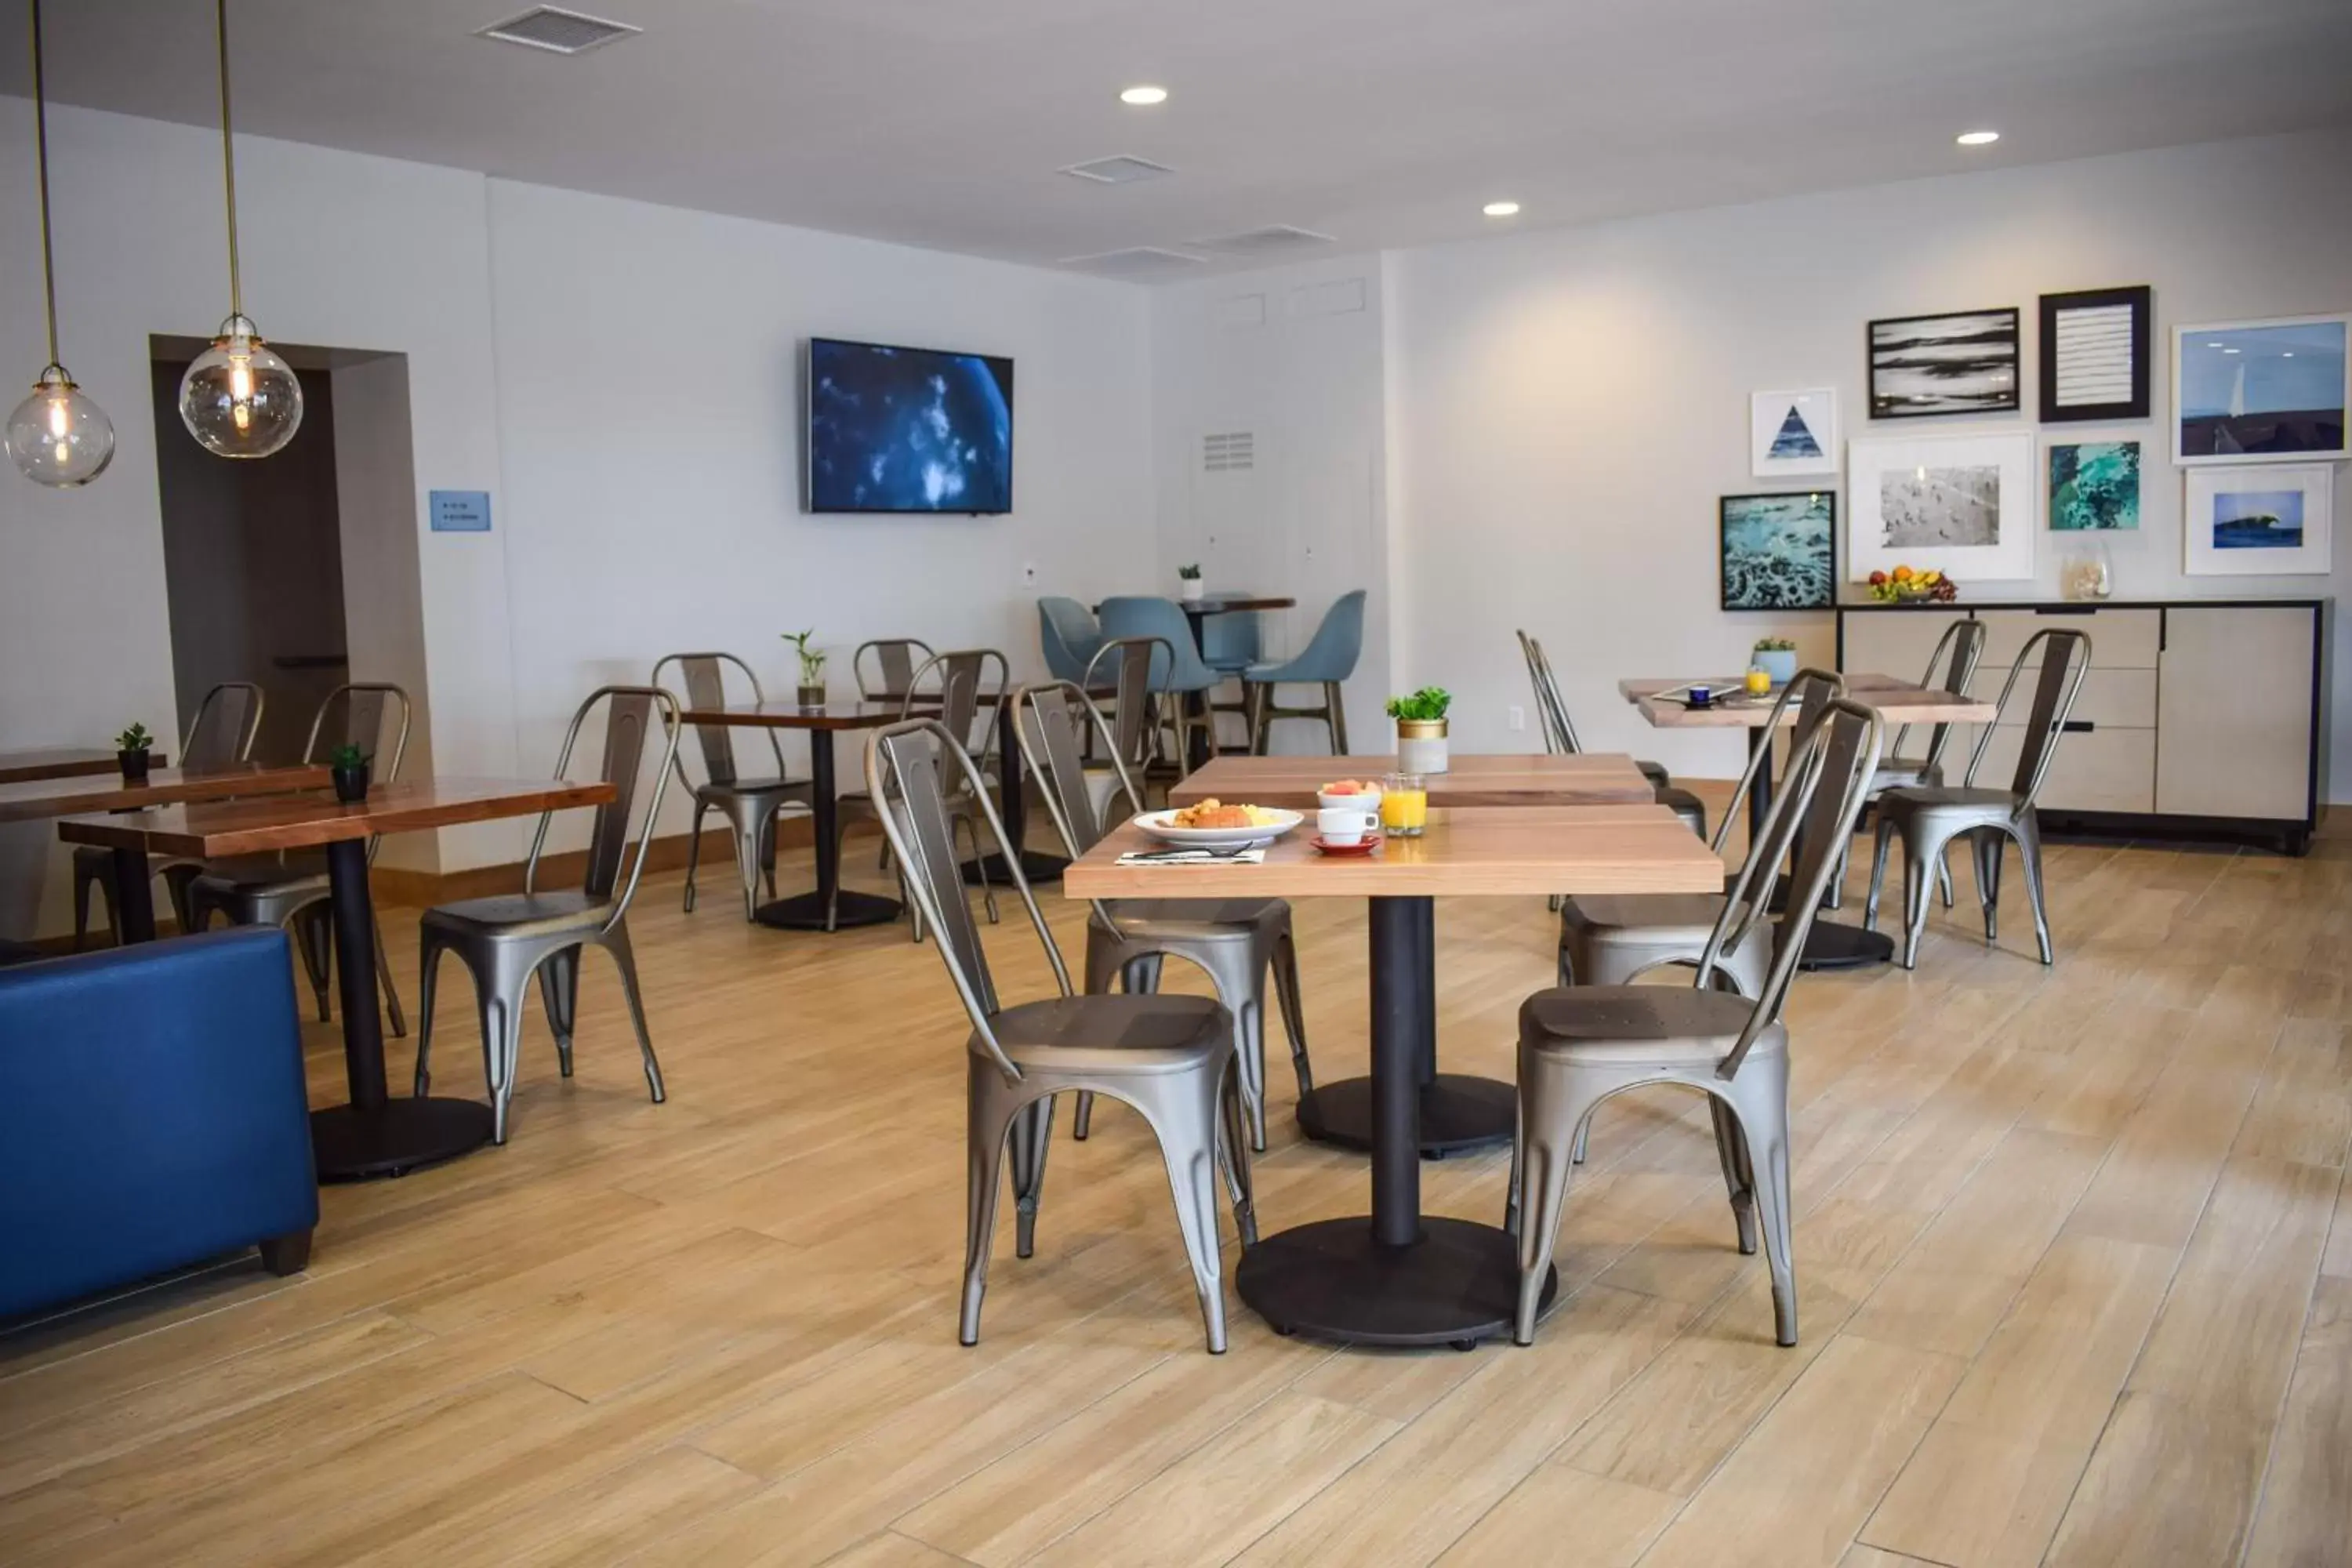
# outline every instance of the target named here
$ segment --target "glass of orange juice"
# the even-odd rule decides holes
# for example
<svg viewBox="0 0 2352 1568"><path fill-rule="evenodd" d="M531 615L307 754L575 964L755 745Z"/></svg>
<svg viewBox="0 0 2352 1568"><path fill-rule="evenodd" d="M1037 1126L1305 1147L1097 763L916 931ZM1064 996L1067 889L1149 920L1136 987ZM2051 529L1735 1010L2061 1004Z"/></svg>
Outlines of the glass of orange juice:
<svg viewBox="0 0 2352 1568"><path fill-rule="evenodd" d="M1407 837L1421 836L1424 832L1427 820L1428 801L1425 779L1421 774L1399 773L1388 775L1383 782L1380 810L1383 829L1391 835Z"/></svg>

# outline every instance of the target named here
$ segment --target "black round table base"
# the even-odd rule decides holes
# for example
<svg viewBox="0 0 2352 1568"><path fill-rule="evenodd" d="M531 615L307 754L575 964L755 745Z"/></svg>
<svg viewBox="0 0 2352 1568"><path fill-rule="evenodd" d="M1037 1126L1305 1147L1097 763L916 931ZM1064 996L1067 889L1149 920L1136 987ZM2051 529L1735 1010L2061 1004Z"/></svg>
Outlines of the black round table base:
<svg viewBox="0 0 2352 1568"><path fill-rule="evenodd" d="M1894 952L1893 940L1882 933L1817 918L1811 930L1799 965L1805 972L1836 971L1872 967L1890 962Z"/></svg>
<svg viewBox="0 0 2352 1568"><path fill-rule="evenodd" d="M1436 1159L1510 1144L1516 1132L1516 1089L1511 1083L1463 1075L1440 1074L1421 1090L1419 1121L1420 1152L1423 1158ZM1372 1081L1366 1077L1323 1083L1299 1100L1297 1116L1303 1132L1311 1140L1369 1152L1372 1145Z"/></svg>
<svg viewBox="0 0 2352 1568"><path fill-rule="evenodd" d="M753 917L757 923L777 930L827 931L826 900L814 890L760 905ZM903 906L896 900L844 889L837 894L837 915L831 929L844 929L887 924L898 920Z"/></svg>
<svg viewBox="0 0 2352 1568"><path fill-rule="evenodd" d="M310 1121L317 1175L321 1182L352 1181L391 1177L468 1153L490 1141L494 1126L493 1110L485 1103L448 1098L391 1098L378 1110L365 1112L349 1104L312 1110Z"/></svg>
<svg viewBox="0 0 2352 1568"><path fill-rule="evenodd" d="M1068 862L1066 858L1035 850L1024 850L1021 862L1023 872L1032 884L1059 880ZM984 880L1001 887L1013 886L1001 856L991 852L978 860L964 862L965 880L976 886Z"/></svg>
<svg viewBox="0 0 2352 1568"><path fill-rule="evenodd" d="M1370 1217L1319 1221L1269 1236L1242 1254L1236 1273L1237 1295L1279 1332L1346 1344L1469 1348L1484 1339L1509 1331L1516 1310L1518 1284L1516 1240L1499 1228L1453 1218L1423 1216L1421 1242L1400 1248L1375 1242ZM1556 1272L1546 1280L1543 1303L1549 1308L1557 1291Z"/></svg>

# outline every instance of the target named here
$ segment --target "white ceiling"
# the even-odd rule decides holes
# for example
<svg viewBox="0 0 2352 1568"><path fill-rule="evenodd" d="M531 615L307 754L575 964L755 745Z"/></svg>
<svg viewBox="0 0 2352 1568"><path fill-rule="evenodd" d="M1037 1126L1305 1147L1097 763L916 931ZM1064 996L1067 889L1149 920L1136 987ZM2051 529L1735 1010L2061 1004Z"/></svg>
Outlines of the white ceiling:
<svg viewBox="0 0 2352 1568"><path fill-rule="evenodd" d="M1490 233L1478 207L1498 195L1523 202L1520 227L1705 205L1964 170L2352 121L2352 0L573 0L572 7L643 26L644 35L569 58L473 37L528 6L529 0L231 0L239 131L488 172L499 175L1028 262L1185 242L1279 223L1321 231L1353 250ZM201 124L215 115L207 0L47 0L49 81L58 100ZM1070 163L1125 153L1173 166L1177 175L1126 186L1097 186L1055 173ZM29 92L24 33L0 26L0 85ZM1130 110L1115 94L1137 81L1168 86L1166 106ZM2003 132L1997 147L1958 150L1953 134L1980 125Z"/></svg>

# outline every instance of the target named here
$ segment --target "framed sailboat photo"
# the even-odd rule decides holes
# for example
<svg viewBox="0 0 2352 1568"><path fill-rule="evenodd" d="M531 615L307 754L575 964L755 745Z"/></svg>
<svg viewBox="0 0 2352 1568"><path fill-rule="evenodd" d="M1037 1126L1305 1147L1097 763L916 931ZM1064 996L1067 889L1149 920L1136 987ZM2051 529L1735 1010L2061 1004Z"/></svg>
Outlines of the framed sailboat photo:
<svg viewBox="0 0 2352 1568"><path fill-rule="evenodd" d="M2175 461L2182 465L2284 462L2341 458L2347 456L2347 406L2352 403L2352 359L2347 359L2347 336L2352 334L2352 317L2334 315L2177 327L2173 382Z"/></svg>
<svg viewBox="0 0 2352 1568"><path fill-rule="evenodd" d="M1842 444L1834 387L1751 393L1751 473L1759 479L1838 473Z"/></svg>

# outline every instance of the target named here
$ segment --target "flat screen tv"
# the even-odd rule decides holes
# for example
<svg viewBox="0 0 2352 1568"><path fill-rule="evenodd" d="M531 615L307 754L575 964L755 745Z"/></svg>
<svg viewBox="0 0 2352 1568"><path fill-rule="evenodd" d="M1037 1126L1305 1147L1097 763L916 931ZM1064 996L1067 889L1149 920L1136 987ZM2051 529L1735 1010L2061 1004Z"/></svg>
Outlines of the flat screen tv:
<svg viewBox="0 0 2352 1568"><path fill-rule="evenodd" d="M1013 362L1002 357L814 338L808 345L806 400L807 509L817 513L1008 513L1012 509Z"/></svg>

